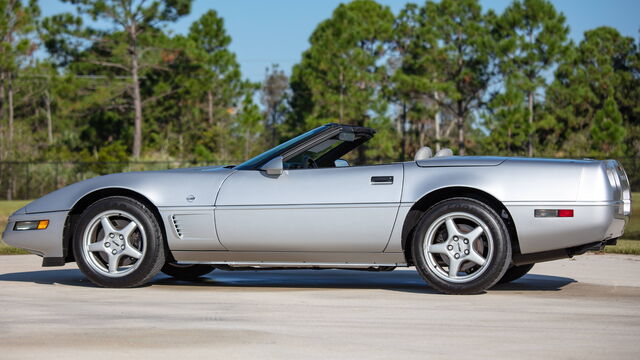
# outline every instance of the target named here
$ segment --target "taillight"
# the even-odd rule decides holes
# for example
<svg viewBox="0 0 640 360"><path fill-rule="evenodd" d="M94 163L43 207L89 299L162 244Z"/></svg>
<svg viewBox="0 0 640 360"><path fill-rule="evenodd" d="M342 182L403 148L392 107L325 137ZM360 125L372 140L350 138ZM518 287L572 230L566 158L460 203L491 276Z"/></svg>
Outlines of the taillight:
<svg viewBox="0 0 640 360"><path fill-rule="evenodd" d="M560 209L562 210L558 210L558 217L573 217L574 215L574 210L572 209Z"/></svg>
<svg viewBox="0 0 640 360"><path fill-rule="evenodd" d="M574 210L572 209L535 209L534 212L534 216L537 217L574 217Z"/></svg>

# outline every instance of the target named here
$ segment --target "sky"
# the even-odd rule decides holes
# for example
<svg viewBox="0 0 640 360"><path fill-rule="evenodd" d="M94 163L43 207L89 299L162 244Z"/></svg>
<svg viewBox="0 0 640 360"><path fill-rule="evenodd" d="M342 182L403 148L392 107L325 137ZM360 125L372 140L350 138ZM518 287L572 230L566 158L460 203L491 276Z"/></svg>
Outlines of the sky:
<svg viewBox="0 0 640 360"><path fill-rule="evenodd" d="M168 26L168 29L176 33L186 33L191 23L196 20L209 9L215 9L224 19L227 30L233 40L229 48L236 53L244 77L254 81L262 81L265 75L266 68L273 64L277 64L289 75L292 66L301 60L301 55L309 46L308 39L318 23L328 18L339 3L349 1L342 0L194 0L191 14ZM570 37L577 43L582 39L584 31L600 26L612 26L624 35L638 39L640 35L640 0L556 0L552 2L557 9L565 14L570 30ZM39 0L43 16L48 16L67 11L73 11L74 7L56 0ZM484 9L494 9L499 14L512 0L480 0ZM409 0L378 0L381 4L388 5L396 15ZM421 4L424 1L413 1Z"/></svg>

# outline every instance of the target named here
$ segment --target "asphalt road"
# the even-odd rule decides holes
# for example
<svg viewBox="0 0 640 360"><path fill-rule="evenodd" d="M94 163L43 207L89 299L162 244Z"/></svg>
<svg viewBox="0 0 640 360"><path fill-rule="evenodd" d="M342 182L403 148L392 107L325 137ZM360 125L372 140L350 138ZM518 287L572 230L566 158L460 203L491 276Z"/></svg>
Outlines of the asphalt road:
<svg viewBox="0 0 640 360"><path fill-rule="evenodd" d="M0 256L0 359L84 358L223 359L321 359L492 358L636 359L640 357L640 257L617 255L584 255L575 259L538 264L529 275L514 283L497 287L484 294L471 296L450 296L437 294L411 269L382 273L334 270L235 272L215 271L199 283L178 282L163 275L157 277L150 286L134 289L103 289L92 286L72 263L60 268L41 268L37 256Z"/></svg>

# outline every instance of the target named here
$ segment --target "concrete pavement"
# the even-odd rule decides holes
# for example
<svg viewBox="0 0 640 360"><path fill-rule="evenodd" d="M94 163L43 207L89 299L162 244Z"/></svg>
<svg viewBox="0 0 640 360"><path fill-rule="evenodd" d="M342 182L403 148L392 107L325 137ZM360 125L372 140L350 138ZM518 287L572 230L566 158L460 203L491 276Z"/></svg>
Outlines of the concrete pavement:
<svg viewBox="0 0 640 360"><path fill-rule="evenodd" d="M40 268L40 258L33 256L0 256L0 359L80 358L107 359L132 357L162 359L190 359L203 358L228 359L309 359L478 358L506 358L637 359L640 355L640 256L588 254L568 260L537 264L529 275L514 283L496 287L484 294L471 296L450 296L434 293L411 268L379 273L341 270L243 271L228 272L216 270L199 283L182 282L160 275L148 286L136 289L101 289L88 282L72 263L60 268Z"/></svg>

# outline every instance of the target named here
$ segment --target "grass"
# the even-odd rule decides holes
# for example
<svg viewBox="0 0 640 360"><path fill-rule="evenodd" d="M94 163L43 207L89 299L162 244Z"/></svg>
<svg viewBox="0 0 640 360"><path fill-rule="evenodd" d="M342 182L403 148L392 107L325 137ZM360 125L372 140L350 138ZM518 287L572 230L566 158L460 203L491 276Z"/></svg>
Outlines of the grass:
<svg viewBox="0 0 640 360"><path fill-rule="evenodd" d="M633 254L640 255L640 192L632 193L633 205L631 220L627 227L623 236L624 240L619 240L617 245L613 246L606 246L605 252L610 253ZM9 215L29 202L30 201L0 201L0 231L4 230ZM26 251L8 246L0 239L0 255L13 254L26 254Z"/></svg>
<svg viewBox="0 0 640 360"><path fill-rule="evenodd" d="M30 201L0 201L0 231L4 231L10 214L27 204ZM9 246L0 239L0 255L28 254L25 250L20 249Z"/></svg>
<svg viewBox="0 0 640 360"><path fill-rule="evenodd" d="M607 253L627 254L636 255L640 255L640 240L631 240L619 239L616 246L606 246L604 252Z"/></svg>

